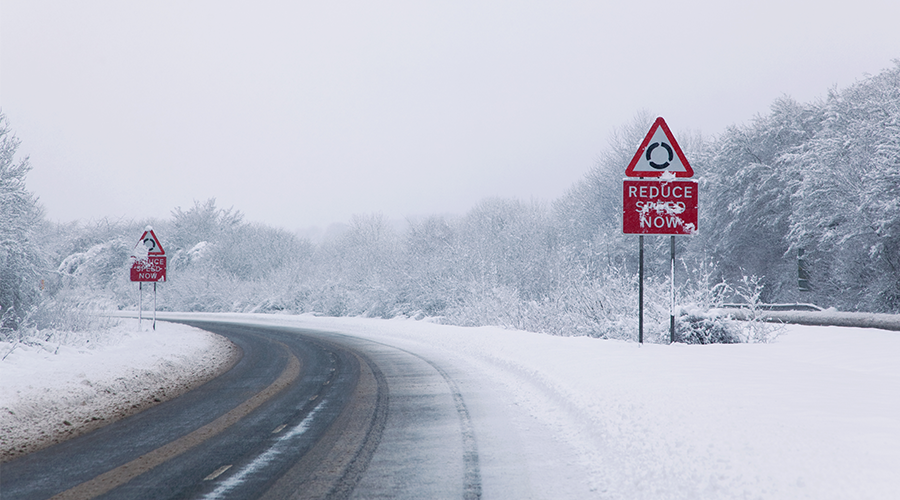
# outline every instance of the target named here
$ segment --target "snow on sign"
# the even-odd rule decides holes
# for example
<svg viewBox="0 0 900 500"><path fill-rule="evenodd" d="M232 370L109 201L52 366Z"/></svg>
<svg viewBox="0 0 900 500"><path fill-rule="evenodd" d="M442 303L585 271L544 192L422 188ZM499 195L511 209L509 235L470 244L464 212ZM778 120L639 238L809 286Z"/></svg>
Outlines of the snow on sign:
<svg viewBox="0 0 900 500"><path fill-rule="evenodd" d="M153 230L148 226L134 247L132 258L132 264L130 272L130 280L137 282L162 282L166 281L166 259L165 252Z"/></svg>
<svg viewBox="0 0 900 500"><path fill-rule="evenodd" d="M693 177L693 171L682 151L663 118L659 116L651 127L628 166L624 175L630 177L660 177L667 173L673 174L677 177Z"/></svg>
<svg viewBox="0 0 900 500"><path fill-rule="evenodd" d="M623 191L623 234L634 234L692 235L696 233L698 228L698 182L691 180L673 180L669 181L649 180L625 180Z"/></svg>

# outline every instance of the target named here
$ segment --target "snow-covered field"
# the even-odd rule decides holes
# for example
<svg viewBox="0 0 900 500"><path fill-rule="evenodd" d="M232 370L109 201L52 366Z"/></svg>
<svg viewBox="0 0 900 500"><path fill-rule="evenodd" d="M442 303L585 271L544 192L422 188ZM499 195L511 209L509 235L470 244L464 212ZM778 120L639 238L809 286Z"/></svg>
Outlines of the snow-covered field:
<svg viewBox="0 0 900 500"><path fill-rule="evenodd" d="M895 498L900 486L900 332L839 327L789 326L770 344L708 345L654 345L576 337L558 337L490 327L468 328L444 326L422 321L234 314L215 317L269 324L287 324L347 333L409 350L438 363L456 378L472 414L487 486L491 475L500 473L504 459L525 465L513 471L536 497L555 498ZM19 411L49 415L58 422L87 398L74 396L88 386L117 387L117 380L133 380L137 369L145 377L160 377L176 360L193 359L214 342L208 336L185 327L160 323L157 331L129 335L115 345L87 350L68 349L53 355L37 349L15 351L0 366L4 378L0 398L4 441L10 429L31 424ZM113 398L97 403L87 415L97 415ZM485 487L485 497L509 496ZM500 434L516 436L514 448ZM125 390L116 393L123 399L135 397ZM209 357L211 365L223 359Z"/></svg>

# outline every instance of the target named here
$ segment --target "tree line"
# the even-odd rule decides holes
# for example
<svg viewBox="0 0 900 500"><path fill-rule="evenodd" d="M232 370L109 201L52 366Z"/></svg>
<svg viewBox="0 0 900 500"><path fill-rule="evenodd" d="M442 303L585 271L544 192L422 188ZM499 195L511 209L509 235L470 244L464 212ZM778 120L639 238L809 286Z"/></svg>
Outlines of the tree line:
<svg viewBox="0 0 900 500"><path fill-rule="evenodd" d="M615 132L594 166L559 199L548 201L487 198L460 216L437 215L406 221L401 227L379 214L355 215L341 234L315 243L294 233L245 221L239 211L217 207L215 199L175 208L167 219L147 221L98 221L62 224L46 222L36 199L24 188L29 159L14 160L18 141L1 118L0 167L0 312L6 332L37 321L42 307L66 297L90 297L112 308L136 307L136 287L127 280L132 241L148 223L154 226L169 256L169 282L160 288L160 308L168 310L270 312L429 318L460 325L492 324L565 335L629 338L637 334L637 237L621 234L623 171L655 117L643 112ZM700 234L677 238L679 328L686 330L712 306L750 296L765 302L804 302L851 311L900 312L900 64L807 104L785 97L773 102L770 111L707 140L695 134L677 134L700 183ZM647 237L647 323L650 337L668 335L668 237Z"/></svg>

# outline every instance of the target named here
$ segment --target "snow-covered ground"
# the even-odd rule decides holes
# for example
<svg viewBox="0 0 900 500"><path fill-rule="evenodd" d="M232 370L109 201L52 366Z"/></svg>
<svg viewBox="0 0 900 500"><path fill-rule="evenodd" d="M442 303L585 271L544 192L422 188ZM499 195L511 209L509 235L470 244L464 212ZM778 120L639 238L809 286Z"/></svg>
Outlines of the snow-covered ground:
<svg viewBox="0 0 900 500"><path fill-rule="evenodd" d="M154 332L151 321L145 320L139 325L137 320L123 319L112 330L102 335L81 334L78 348L54 342L0 343L0 357L7 356L0 364L0 462L72 437L142 410L159 402L173 398L220 374L238 358L240 350L222 337L178 324L158 323Z"/></svg>
<svg viewBox="0 0 900 500"><path fill-rule="evenodd" d="M894 498L900 486L900 333L881 330L814 326L790 326L770 344L710 345L654 345L576 337L558 337L490 327L466 328L437 325L425 321L259 315L215 315L222 318L266 324L285 324L343 332L403 348L436 362L455 377L471 411L484 475L498 474L512 457L523 466L507 473L518 474L534 497L565 498ZM211 344L209 337L183 327L160 323L157 332L129 336L118 345L90 350L65 350L54 356L34 350L15 352L0 364L3 376L0 404L5 414L15 405L52 415L57 422L81 400L70 395L87 384L110 386L133 375L138 358L147 357L140 369L146 375L163 360L180 359ZM3 416L3 431L26 423L17 412L13 419ZM510 492L491 491L486 477L485 497L509 497ZM130 346L130 363L119 363L126 340Z"/></svg>

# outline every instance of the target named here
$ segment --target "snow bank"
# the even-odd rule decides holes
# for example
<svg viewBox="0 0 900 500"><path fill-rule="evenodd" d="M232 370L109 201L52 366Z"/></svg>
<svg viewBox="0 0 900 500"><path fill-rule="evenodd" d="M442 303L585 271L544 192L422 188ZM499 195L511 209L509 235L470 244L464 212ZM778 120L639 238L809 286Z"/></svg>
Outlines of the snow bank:
<svg viewBox="0 0 900 500"><path fill-rule="evenodd" d="M559 337L495 328L458 328L406 320L259 316L257 321L286 323L345 332L418 352L465 375L460 384L474 415L492 413L478 405L511 407L525 415L504 424L518 427L520 446L506 450L479 450L490 455L524 453L546 489L543 496L557 498L685 499L772 498L891 498L900 487L900 334L874 329L788 325L776 340L767 344L699 345L657 345L577 337ZM499 389L480 402L471 396L493 385ZM482 443L490 431L475 424ZM586 490L571 487L570 481L584 482Z"/></svg>
<svg viewBox="0 0 900 500"><path fill-rule="evenodd" d="M472 415L481 458L485 497L653 499L842 498L892 498L900 488L900 339L899 333L873 329L788 325L779 337L767 344L701 345L657 345L579 337L558 337L490 327L468 328L432 324L425 321L231 314L167 314L172 318L210 318L278 325L289 325L342 332L405 349L437 363L456 379ZM41 387L18 380L18 401L54 401L47 413L58 424L77 399L66 393L86 380L99 384L81 363L60 363L52 381ZM135 368L112 365L116 350L80 354L106 374ZM157 337L146 333L129 337L137 343L128 352L150 352L144 347ZM169 359L175 351L187 357L189 334L168 345ZM56 390L58 380L70 381L67 390ZM50 370L54 365L47 361L39 370ZM4 366L4 387L7 383L9 369ZM119 397L132 397L120 388Z"/></svg>
<svg viewBox="0 0 900 500"><path fill-rule="evenodd" d="M182 325L159 323L153 332L150 321L144 320L139 331L137 320L123 320L113 330L102 335L87 335L95 340L93 346L89 341L83 348L50 343L15 344L0 342L0 356L9 354L0 364L0 462L86 432L177 396L214 377L233 364L239 353L238 348L221 337Z"/></svg>

